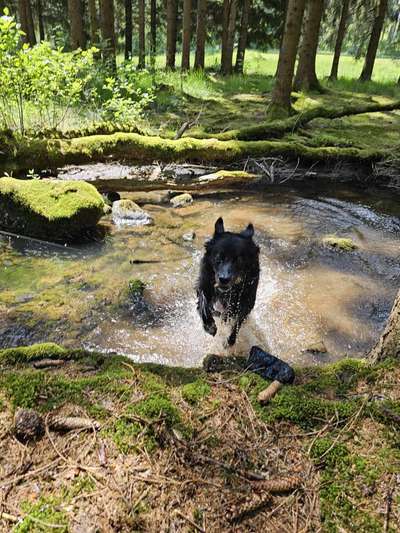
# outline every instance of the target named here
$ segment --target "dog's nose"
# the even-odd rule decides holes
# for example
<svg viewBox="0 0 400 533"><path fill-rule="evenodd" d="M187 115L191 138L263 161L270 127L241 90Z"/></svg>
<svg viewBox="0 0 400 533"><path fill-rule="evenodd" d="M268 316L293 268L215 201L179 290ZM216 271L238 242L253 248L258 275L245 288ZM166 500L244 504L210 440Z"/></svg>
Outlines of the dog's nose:
<svg viewBox="0 0 400 533"><path fill-rule="evenodd" d="M219 277L219 281L221 285L226 285L230 282L231 278L229 277Z"/></svg>

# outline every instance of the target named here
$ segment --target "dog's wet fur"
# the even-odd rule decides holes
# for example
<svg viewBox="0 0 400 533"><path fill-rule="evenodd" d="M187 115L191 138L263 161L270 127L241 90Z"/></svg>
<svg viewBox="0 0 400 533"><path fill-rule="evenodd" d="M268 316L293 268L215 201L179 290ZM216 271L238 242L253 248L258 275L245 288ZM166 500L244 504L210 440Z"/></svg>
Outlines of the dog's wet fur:
<svg viewBox="0 0 400 533"><path fill-rule="evenodd" d="M255 305L260 270L259 265L259 247L253 242L254 228L251 223L240 233L225 231L223 219L219 218L215 224L215 230L212 239L205 243L205 253L201 261L200 274L197 287L197 306L205 331L214 337L218 331L214 317L220 316L222 321L232 323L232 329L226 341L226 346L233 346L236 341L237 335L241 326Z"/></svg>

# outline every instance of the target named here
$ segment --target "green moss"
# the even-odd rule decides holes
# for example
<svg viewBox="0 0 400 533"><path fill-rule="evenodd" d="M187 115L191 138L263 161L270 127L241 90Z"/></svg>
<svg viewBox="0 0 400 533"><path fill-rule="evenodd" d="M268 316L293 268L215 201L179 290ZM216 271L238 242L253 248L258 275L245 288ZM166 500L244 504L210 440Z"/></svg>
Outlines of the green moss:
<svg viewBox="0 0 400 533"><path fill-rule="evenodd" d="M332 147L310 147L304 142L298 142L291 140L238 140L198 139L187 137L176 140L165 139L155 136L144 136L133 133L117 133L109 135L97 135L66 140L26 140L25 145L18 145L16 157L5 158L4 169L10 171L12 166L23 170L31 167L44 168L102 160L108 157L121 158L139 163L147 163L157 160L167 162L196 161L231 162L247 156L255 157L281 155L328 161L340 158L347 161L371 161L383 157L387 152L376 150L374 145L367 149Z"/></svg>
<svg viewBox="0 0 400 533"><path fill-rule="evenodd" d="M341 468L348 467L350 454L345 444L337 443L332 439L327 437L316 439L311 450L311 457L318 463L322 462L330 468L337 466Z"/></svg>
<svg viewBox="0 0 400 533"><path fill-rule="evenodd" d="M52 531L56 530L62 533L68 533L68 520L66 512L61 509L62 500L50 497L47 498L43 497L36 503L23 503L21 506L26 515L23 521L15 526L13 530L16 533L29 533L43 531Z"/></svg>
<svg viewBox="0 0 400 533"><path fill-rule="evenodd" d="M307 388L299 386L286 386L271 401L265 408L261 415L264 420L270 422L281 420L288 420L304 428L311 428L326 423L331 417L336 415L340 418L346 418L355 413L358 404L354 401L346 400L340 401L321 398L307 391Z"/></svg>
<svg viewBox="0 0 400 533"><path fill-rule="evenodd" d="M128 281L128 292L130 296L142 296L144 291L146 287L145 283L139 279L133 279Z"/></svg>
<svg viewBox="0 0 400 533"><path fill-rule="evenodd" d="M188 434L188 428L184 426L179 410L165 393L153 393L150 396L127 408L125 413L117 419L109 430L105 433L112 438L120 451L127 453L134 451L138 445L143 443L148 451L153 451L163 442L165 429L168 431L174 428L178 429L184 434Z"/></svg>
<svg viewBox="0 0 400 533"><path fill-rule="evenodd" d="M357 245L353 241L351 238L346 238L333 235L323 237L322 241L325 246L331 247L337 249L341 251L352 251L357 249Z"/></svg>
<svg viewBox="0 0 400 533"><path fill-rule="evenodd" d="M21 180L8 177L0 179L0 224L3 229L41 238L58 241L71 240L78 237L86 230L94 227L103 214L104 204L103 198L93 186L86 182L76 181L72 182L57 180Z"/></svg>
<svg viewBox="0 0 400 533"><path fill-rule="evenodd" d="M197 404L200 402L210 394L211 390L210 386L202 380L196 380L196 381L182 386L181 390L183 398L188 402L192 404Z"/></svg>
<svg viewBox="0 0 400 533"><path fill-rule="evenodd" d="M21 363L25 363L40 359L61 359L67 356L68 351L54 343L44 343L40 344L35 344L28 346L4 349L0 350L0 363L12 364Z"/></svg>

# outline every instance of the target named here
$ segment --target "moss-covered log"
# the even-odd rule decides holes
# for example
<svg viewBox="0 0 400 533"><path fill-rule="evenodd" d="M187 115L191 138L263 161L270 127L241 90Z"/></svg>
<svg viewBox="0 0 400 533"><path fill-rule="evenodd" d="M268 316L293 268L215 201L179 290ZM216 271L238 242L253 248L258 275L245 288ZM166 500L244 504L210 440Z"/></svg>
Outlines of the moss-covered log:
<svg viewBox="0 0 400 533"><path fill-rule="evenodd" d="M400 109L400 101L383 104L375 103L367 104L349 105L337 108L321 107L319 106L305 111L284 119L267 122L254 126L239 129L231 130L218 134L209 136L221 140L234 140L234 139L246 141L257 140L264 140L283 137L286 133L293 132L300 129L313 120L318 118L335 119L354 115L377 112L387 112Z"/></svg>
<svg viewBox="0 0 400 533"><path fill-rule="evenodd" d="M101 161L110 158L128 160L135 163L148 163L154 161L173 162L194 161L227 162L237 161L246 157L285 156L310 160L333 161L337 159L356 162L380 160L385 154L381 151L342 147L310 147L292 140L272 141L263 140L253 141L234 140L224 141L216 139L196 139L188 137L177 140L170 140L155 136L144 136L133 133L117 133L110 135L98 135L64 140L56 139L47 140L41 139L28 139L14 146L8 146L8 151L0 158L0 170L17 172L25 169L55 168L70 164L76 164Z"/></svg>

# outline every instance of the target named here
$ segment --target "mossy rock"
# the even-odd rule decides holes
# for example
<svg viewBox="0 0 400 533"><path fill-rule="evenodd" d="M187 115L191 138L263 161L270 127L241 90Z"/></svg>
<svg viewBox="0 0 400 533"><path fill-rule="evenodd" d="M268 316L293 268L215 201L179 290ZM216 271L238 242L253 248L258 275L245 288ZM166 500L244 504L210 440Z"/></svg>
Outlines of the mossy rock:
<svg viewBox="0 0 400 533"><path fill-rule="evenodd" d="M14 232L42 239L59 242L68 242L76 240L83 236L87 231L94 228L104 213L104 200L95 188L88 183L79 181L67 182L49 179L43 180L20 180L8 177L0 178L0 227L7 231Z"/></svg>
<svg viewBox="0 0 400 533"><path fill-rule="evenodd" d="M322 241L325 246L337 249L341 251L353 251L357 249L357 245L353 241L351 238L346 238L333 235L328 235L323 238Z"/></svg>

